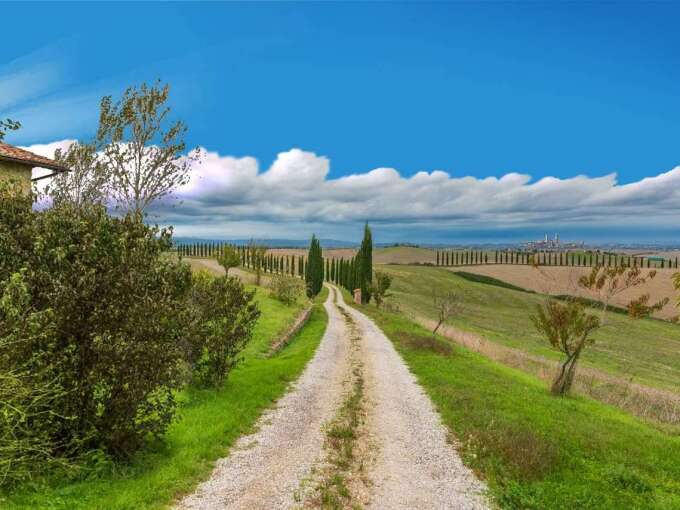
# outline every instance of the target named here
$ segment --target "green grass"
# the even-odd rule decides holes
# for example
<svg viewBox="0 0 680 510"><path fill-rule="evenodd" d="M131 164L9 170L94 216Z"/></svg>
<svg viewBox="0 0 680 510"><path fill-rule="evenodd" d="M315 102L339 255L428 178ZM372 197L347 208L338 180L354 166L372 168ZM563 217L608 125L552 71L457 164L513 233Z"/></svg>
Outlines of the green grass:
<svg viewBox="0 0 680 510"><path fill-rule="evenodd" d="M325 330L327 319L325 311L321 305L315 306L309 321L288 346L271 359L263 357L272 342L294 319L303 306L287 307L269 297L266 291L258 291L258 300L263 314L256 327L253 340L243 352L244 360L230 375L223 388L216 390L189 389L180 394L181 406L178 419L168 430L163 444L154 445L136 457L130 464L123 466L106 466L90 479L73 482L56 481L18 492L4 500L0 496L0 508L11 510L25 509L104 510L135 510L165 508L179 495L189 492L210 473L215 460L226 455L229 448L239 436L250 431L257 418L283 394L291 381L296 379L312 356ZM316 301L320 304L327 294L326 290Z"/></svg>
<svg viewBox="0 0 680 510"><path fill-rule="evenodd" d="M612 407L581 397L557 398L548 393L543 382L516 370L498 364L430 333L402 316L378 311L371 305L360 309L370 315L391 339L411 370L432 399L444 422L458 440L464 461L487 481L492 495L501 508L524 510L575 509L632 509L667 510L680 508L680 437L666 434ZM438 349L435 342L448 347Z"/></svg>
<svg viewBox="0 0 680 510"><path fill-rule="evenodd" d="M492 341L551 359L559 359L560 354L552 349L543 338L537 334L530 320L530 315L535 312L535 307L546 298L540 294L524 292L479 281L471 281L445 269L419 266L382 266L394 278L387 302L398 304L401 309L431 319L435 318L436 312L432 300L432 291L454 290L461 293L465 310L449 323L463 330L477 333ZM594 334L595 344L589 347L582 358L582 364L596 368L627 379L633 377L634 382L680 392L680 326L655 319L633 320L619 313L607 313L607 325Z"/></svg>

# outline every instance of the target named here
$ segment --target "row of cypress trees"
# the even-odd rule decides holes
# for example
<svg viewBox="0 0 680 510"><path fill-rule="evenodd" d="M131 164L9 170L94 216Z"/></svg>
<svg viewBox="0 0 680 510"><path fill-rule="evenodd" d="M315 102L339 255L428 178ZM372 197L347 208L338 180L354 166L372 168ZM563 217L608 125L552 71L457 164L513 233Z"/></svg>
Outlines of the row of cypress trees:
<svg viewBox="0 0 680 510"><path fill-rule="evenodd" d="M356 289L361 289L361 295L362 303L365 304L369 302L371 298L372 274L373 274L372 263L372 252L373 248L372 231L366 222L364 229L364 234L360 248L354 257L348 260L342 258L339 260L332 260L329 265L329 280L344 287L352 293Z"/></svg>
<svg viewBox="0 0 680 510"><path fill-rule="evenodd" d="M535 264L549 266L578 266L591 267L596 265L609 267L678 268L679 262L677 258L673 260L669 259L653 260L643 257L625 256L610 254L586 253L550 252L540 252L536 253L499 251L493 253L493 259L489 260L489 253L480 251L436 251L436 266L451 266L493 264L530 265Z"/></svg>

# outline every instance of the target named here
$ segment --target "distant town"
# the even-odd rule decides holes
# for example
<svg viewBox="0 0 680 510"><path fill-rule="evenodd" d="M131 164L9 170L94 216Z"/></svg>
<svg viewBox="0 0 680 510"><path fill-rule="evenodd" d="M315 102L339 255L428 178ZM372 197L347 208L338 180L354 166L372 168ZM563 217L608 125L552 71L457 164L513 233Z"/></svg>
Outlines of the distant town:
<svg viewBox="0 0 680 510"><path fill-rule="evenodd" d="M550 239L546 233L544 239L540 240L527 242L522 244L521 248L526 251L561 251L582 250L586 247L584 242L561 242L558 234L556 232L554 238Z"/></svg>

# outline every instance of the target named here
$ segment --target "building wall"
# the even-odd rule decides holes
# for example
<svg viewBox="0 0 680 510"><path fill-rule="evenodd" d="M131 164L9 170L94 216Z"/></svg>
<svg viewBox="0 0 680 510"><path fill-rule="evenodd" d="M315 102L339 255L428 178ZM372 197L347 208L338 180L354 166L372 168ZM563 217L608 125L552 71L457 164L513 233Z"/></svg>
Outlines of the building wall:
<svg viewBox="0 0 680 510"><path fill-rule="evenodd" d="M6 180L13 179L21 181L24 185L27 192L31 187L32 167L25 165L8 161L0 160L0 180Z"/></svg>

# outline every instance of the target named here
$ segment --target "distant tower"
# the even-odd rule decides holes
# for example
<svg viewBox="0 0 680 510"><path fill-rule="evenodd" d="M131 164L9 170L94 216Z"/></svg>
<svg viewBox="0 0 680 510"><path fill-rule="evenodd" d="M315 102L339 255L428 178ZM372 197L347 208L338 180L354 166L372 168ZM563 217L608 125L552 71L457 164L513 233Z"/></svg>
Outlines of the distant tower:
<svg viewBox="0 0 680 510"><path fill-rule="evenodd" d="M544 242L547 243L548 243L548 234L546 233L544 238Z"/></svg>

